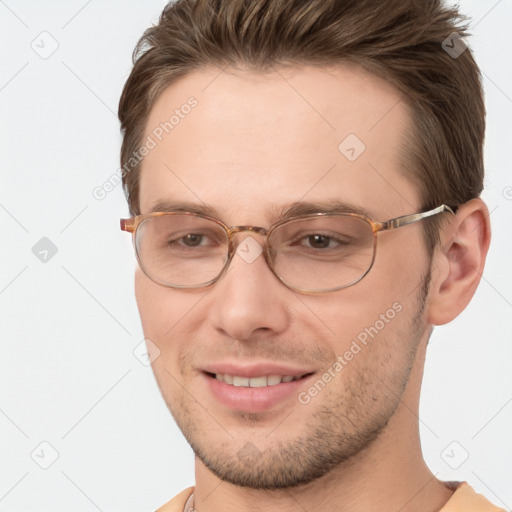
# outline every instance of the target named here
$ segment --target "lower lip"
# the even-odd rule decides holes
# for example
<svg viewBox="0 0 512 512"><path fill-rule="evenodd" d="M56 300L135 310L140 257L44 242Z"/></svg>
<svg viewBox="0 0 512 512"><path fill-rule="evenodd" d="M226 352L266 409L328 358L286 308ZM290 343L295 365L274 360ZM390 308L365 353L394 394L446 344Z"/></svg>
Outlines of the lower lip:
<svg viewBox="0 0 512 512"><path fill-rule="evenodd" d="M299 389L310 376L301 379L275 385L262 387L246 387L229 385L216 379L207 374L203 374L211 392L218 401L229 408L246 412L262 412L293 396L297 397Z"/></svg>

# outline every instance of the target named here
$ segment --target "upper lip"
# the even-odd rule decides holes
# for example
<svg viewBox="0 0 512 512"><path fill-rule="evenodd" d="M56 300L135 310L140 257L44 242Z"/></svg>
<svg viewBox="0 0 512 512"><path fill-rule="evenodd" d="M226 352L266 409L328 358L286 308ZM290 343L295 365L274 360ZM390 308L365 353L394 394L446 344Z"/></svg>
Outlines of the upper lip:
<svg viewBox="0 0 512 512"><path fill-rule="evenodd" d="M284 364L266 363L264 362L240 365L240 363L235 364L233 363L225 362L223 363L214 363L207 365L201 369L205 372L215 374L225 374L249 378L253 378L263 376L275 375L299 377L314 372L312 369L291 367Z"/></svg>

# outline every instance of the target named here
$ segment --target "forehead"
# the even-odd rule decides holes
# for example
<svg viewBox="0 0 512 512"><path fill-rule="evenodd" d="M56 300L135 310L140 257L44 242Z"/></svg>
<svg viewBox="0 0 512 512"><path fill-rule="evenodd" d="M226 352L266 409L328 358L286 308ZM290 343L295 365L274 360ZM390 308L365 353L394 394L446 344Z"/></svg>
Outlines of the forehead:
<svg viewBox="0 0 512 512"><path fill-rule="evenodd" d="M257 208L264 209L302 200L340 200L363 207L375 215L412 210L419 201L415 187L400 173L401 153L410 120L407 107L399 92L386 82L353 66L339 65L332 67L278 67L267 72L211 68L196 70L165 89L153 106L146 125L144 141L152 141L152 148L143 159L140 183L141 212L148 211L157 201L174 200L212 204L217 210L226 209L226 215L236 212L243 216Z"/></svg>

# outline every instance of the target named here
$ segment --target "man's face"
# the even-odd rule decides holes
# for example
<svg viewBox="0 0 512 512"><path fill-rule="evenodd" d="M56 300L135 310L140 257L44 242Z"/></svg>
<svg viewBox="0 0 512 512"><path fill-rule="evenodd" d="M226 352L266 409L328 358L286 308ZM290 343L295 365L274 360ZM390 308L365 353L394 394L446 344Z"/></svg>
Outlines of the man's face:
<svg viewBox="0 0 512 512"><path fill-rule="evenodd" d="M309 482L372 444L399 408L419 343L426 342L427 326L422 311L425 279L429 266L420 223L380 234L374 267L357 285L321 295L302 295L285 287L270 271L262 255L250 263L236 253L226 274L210 288L184 290L159 286L136 269L136 292L144 333L161 351L153 366L161 392L175 419L202 463L220 478L236 484L263 488L284 487ZM327 70L312 67L283 69L270 73L207 69L194 72L165 90L151 111L144 139L179 109L179 121L144 159L140 180L140 209L147 214L157 202L184 202L215 207L224 224L268 227L278 220L276 210L296 202L340 201L367 210L375 221L420 211L418 190L400 172L400 151L409 123L408 112L398 93L386 82L356 69L341 66ZM296 380L264 387L236 386L216 380L212 373L228 373L231 377L304 376ZM264 237L246 232L236 235L237 244L249 236L263 246ZM191 96L197 100L196 107L181 109Z"/></svg>

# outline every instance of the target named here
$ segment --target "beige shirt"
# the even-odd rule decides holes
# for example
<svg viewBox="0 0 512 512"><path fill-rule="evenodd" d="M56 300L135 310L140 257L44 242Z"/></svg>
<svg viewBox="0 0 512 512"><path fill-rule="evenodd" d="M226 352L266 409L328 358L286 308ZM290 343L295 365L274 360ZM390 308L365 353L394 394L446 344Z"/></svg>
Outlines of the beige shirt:
<svg viewBox="0 0 512 512"><path fill-rule="evenodd" d="M475 492L467 482L446 482L446 485L451 489L455 490L454 494L439 512L507 512L503 509L495 506L491 503L482 495ZM189 487L180 493L167 503L158 509L156 512L193 512L192 508L194 487Z"/></svg>

